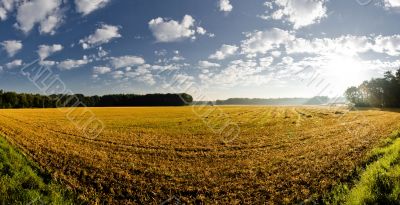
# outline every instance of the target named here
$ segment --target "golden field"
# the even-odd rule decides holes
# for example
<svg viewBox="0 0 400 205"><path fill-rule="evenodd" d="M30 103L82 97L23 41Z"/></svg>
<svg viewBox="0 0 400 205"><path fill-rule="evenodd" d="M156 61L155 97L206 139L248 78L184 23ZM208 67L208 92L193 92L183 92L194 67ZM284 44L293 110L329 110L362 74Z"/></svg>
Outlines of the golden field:
<svg viewBox="0 0 400 205"><path fill-rule="evenodd" d="M52 178L76 191L80 199L91 204L101 203L120 204L159 204L168 199L174 197L184 203L229 204L241 203L250 204L267 203L271 204L294 203L319 199L337 184L348 179L356 168L362 164L367 153L375 147L394 130L400 126L400 114L396 112L374 110L350 111L343 108L307 107L228 106L224 107L205 107L202 116L195 115L191 107L113 108L89 108L106 127L96 138L85 136L65 115L69 108L61 109L34 109L0 110L0 134L25 153L42 168L51 173ZM227 141L215 128L227 121L237 124L240 131L238 136ZM85 108L73 108L75 114Z"/></svg>

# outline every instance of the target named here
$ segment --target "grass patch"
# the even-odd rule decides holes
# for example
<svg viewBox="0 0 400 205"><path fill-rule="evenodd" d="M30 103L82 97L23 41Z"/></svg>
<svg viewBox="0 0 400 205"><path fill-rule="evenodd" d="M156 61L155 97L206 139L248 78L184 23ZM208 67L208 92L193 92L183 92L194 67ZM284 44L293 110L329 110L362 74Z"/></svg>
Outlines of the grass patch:
<svg viewBox="0 0 400 205"><path fill-rule="evenodd" d="M396 131L384 142L384 146L374 149L369 156L367 162L365 169L357 171L359 173L358 178L354 183L354 185L349 189L347 184L341 184L335 187L333 191L325 199L325 204L346 204L350 205L373 204L400 204L400 132Z"/></svg>
<svg viewBox="0 0 400 205"><path fill-rule="evenodd" d="M50 181L46 182L44 178L40 177L39 173L35 167L21 154L10 146L4 138L0 137L0 204L77 204L72 198L72 194L70 191L64 190L59 186Z"/></svg>

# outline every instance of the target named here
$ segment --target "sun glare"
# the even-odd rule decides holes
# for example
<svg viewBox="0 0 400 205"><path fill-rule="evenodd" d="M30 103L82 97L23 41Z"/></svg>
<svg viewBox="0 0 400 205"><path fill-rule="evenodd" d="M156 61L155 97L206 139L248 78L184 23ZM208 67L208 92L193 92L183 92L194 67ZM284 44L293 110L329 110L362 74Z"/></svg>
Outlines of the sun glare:
<svg viewBox="0 0 400 205"><path fill-rule="evenodd" d="M337 55L327 60L325 69L323 70L324 74L329 80L332 84L334 83L336 87L338 92L343 92L347 87L359 84L365 79L367 69L365 64L362 60L349 56Z"/></svg>

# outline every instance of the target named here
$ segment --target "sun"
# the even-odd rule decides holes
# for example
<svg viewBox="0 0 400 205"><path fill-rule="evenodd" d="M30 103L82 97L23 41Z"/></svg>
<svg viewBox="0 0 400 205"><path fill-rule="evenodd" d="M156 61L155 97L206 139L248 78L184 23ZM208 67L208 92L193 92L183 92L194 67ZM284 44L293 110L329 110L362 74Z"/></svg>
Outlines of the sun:
<svg viewBox="0 0 400 205"><path fill-rule="evenodd" d="M325 68L323 69L324 75L331 83L335 88L337 92L343 93L348 87L360 84L362 81L366 79L366 72L368 68L367 64L362 60L358 58L352 56L340 55L334 55L329 57L325 64Z"/></svg>

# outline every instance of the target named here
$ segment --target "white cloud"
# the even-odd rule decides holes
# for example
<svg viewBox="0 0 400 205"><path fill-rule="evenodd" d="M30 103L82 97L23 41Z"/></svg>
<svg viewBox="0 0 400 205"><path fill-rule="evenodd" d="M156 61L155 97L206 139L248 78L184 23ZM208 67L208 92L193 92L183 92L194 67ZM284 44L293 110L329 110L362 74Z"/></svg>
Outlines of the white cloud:
<svg viewBox="0 0 400 205"><path fill-rule="evenodd" d="M375 37L375 43L373 46L373 50L376 51L374 52L385 53L392 56L399 56L400 54L400 35L386 36L380 36L382 35Z"/></svg>
<svg viewBox="0 0 400 205"><path fill-rule="evenodd" d="M22 41L13 40L9 40L7 41L3 41L1 44L6 52L7 52L10 57L13 57L16 53L22 49L23 45L21 42Z"/></svg>
<svg viewBox="0 0 400 205"><path fill-rule="evenodd" d="M204 35L208 32L202 27L197 27L197 33L201 35Z"/></svg>
<svg viewBox="0 0 400 205"><path fill-rule="evenodd" d="M98 49L98 53L97 54L98 58L102 58L108 55L109 53L106 51L100 46Z"/></svg>
<svg viewBox="0 0 400 205"><path fill-rule="evenodd" d="M156 83L156 82L153 75L151 74L148 74L140 76L137 80L145 83L149 85L155 85Z"/></svg>
<svg viewBox="0 0 400 205"><path fill-rule="evenodd" d="M207 61L200 61L198 62L199 68L205 69L215 67L219 67L222 65L215 63L214 63Z"/></svg>
<svg viewBox="0 0 400 205"><path fill-rule="evenodd" d="M396 8L400 7L400 0L384 0L384 6L387 8Z"/></svg>
<svg viewBox="0 0 400 205"><path fill-rule="evenodd" d="M266 57L262 58L259 58L259 65L262 67L268 67L273 63L274 59L273 57Z"/></svg>
<svg viewBox="0 0 400 205"><path fill-rule="evenodd" d="M96 48L97 52L96 51L88 56L88 58L94 61L98 61L107 60L106 56L110 55L109 54L109 52L105 50L100 46Z"/></svg>
<svg viewBox="0 0 400 205"><path fill-rule="evenodd" d="M304 39L297 39L289 45L294 46L288 48L288 53L291 53L296 50L300 51L303 53L311 52L312 53L333 53L331 52L340 53L345 53L350 55L354 55L358 53L364 52L370 49L371 45L369 38L362 36L341 36L341 37L330 39L332 38L325 38L321 39L317 38L309 41ZM302 49L301 46L305 46ZM307 51L303 49L309 50Z"/></svg>
<svg viewBox="0 0 400 205"><path fill-rule="evenodd" d="M7 10L6 10L2 7L0 7L0 20L5 20L7 17ZM2 72L2 69L1 70Z"/></svg>
<svg viewBox="0 0 400 205"><path fill-rule="evenodd" d="M178 55L173 57L170 59L173 61L180 61L185 60L185 58L181 56Z"/></svg>
<svg viewBox="0 0 400 205"><path fill-rule="evenodd" d="M214 59L221 60L226 58L235 54L238 49L239 48L235 45L229 45L223 44L220 49L213 54L209 56L210 59Z"/></svg>
<svg viewBox="0 0 400 205"><path fill-rule="evenodd" d="M55 65L58 63L56 61L52 61L43 60L39 61L39 64L43 66L47 66L50 67Z"/></svg>
<svg viewBox="0 0 400 205"><path fill-rule="evenodd" d="M40 45L37 52L39 56L42 61L46 59L49 56L56 52L58 52L62 50L63 48L63 46L59 44L55 44L53 45Z"/></svg>
<svg viewBox="0 0 400 205"><path fill-rule="evenodd" d="M103 66L95 66L93 69L94 74L105 74L111 72L111 68Z"/></svg>
<svg viewBox="0 0 400 205"><path fill-rule="evenodd" d="M91 35L90 35L84 39L81 39L79 43L82 44L83 49L87 49L96 46L106 43L107 43L113 39L122 37L119 33L119 28L116 26L109 25L103 24L100 28L96 29L95 33Z"/></svg>
<svg viewBox="0 0 400 205"><path fill-rule="evenodd" d="M334 38L320 38L308 39L298 38L286 44L286 50L288 54L298 53L321 54L333 54L331 53L350 55L355 56L360 53L364 53L371 50L378 53L381 53L392 56L400 56L400 35L386 36L366 37L368 36L355 36L347 35Z"/></svg>
<svg viewBox="0 0 400 205"><path fill-rule="evenodd" d="M85 56L84 55L83 59L75 60L69 59L62 61L58 64L58 68L60 68L62 70L69 70L80 67L89 63L91 61Z"/></svg>
<svg viewBox="0 0 400 205"><path fill-rule="evenodd" d="M176 61L174 62L186 60L185 59L180 53L179 50L176 50L172 53L174 53L174 56L170 59L164 58L166 59L162 59L162 61L166 63L170 61Z"/></svg>
<svg viewBox="0 0 400 205"><path fill-rule="evenodd" d="M400 61L388 60L394 58L390 56L400 56L400 35L384 36L361 36L345 35L333 38L297 38L293 33L279 29L272 29L264 31L257 31L247 34L247 39L242 40L240 57L250 56L260 56L257 58L245 59L231 61L225 66L221 64L220 69L209 70L206 62L198 63L200 68L200 64L204 64L201 75L199 73L199 78L204 86L210 86L215 85L225 87L230 87L238 85L242 86L267 83L279 85L302 75L312 72L318 71L323 77L323 79L335 85L332 89L335 95L343 91L347 86L359 84L363 80L368 79L374 76L383 74L383 71L397 69ZM388 61L382 62L378 60L363 60L371 57L368 55L360 55L368 52L377 52L387 55Z"/></svg>
<svg viewBox="0 0 400 205"><path fill-rule="evenodd" d="M242 40L241 48L243 53L249 54L260 53L264 54L269 51L280 47L280 45L284 44L290 41L295 39L294 35L293 35L287 31L282 30L277 28L272 28L272 29L264 31L256 31L252 33L247 34L247 39L243 41Z"/></svg>
<svg viewBox="0 0 400 205"><path fill-rule="evenodd" d="M9 69L17 68L18 67L22 65L23 63L23 61L19 59L17 59L13 61L6 64L5 67Z"/></svg>
<svg viewBox="0 0 400 205"><path fill-rule="evenodd" d="M367 50L366 46L369 46L367 37L342 36L338 38L318 38L307 40L309 39L298 38L288 43L286 47L286 51L290 54L295 53L312 53L319 54L340 53L357 54L357 52Z"/></svg>
<svg viewBox="0 0 400 205"><path fill-rule="evenodd" d="M293 24L294 28L298 29L302 27L317 23L322 19L327 16L327 9L325 5L326 1L324 0L275 0L274 2L278 7L279 9L275 11L272 15L272 19L286 19Z"/></svg>
<svg viewBox="0 0 400 205"><path fill-rule="evenodd" d="M190 38L194 40L196 37L196 33L202 35L206 34L206 30L202 27L195 27L195 19L189 15L185 15L181 22L165 19L160 17L153 19L148 23L149 27L152 32L153 36L156 38L157 42L174 42L179 41Z"/></svg>
<svg viewBox="0 0 400 205"><path fill-rule="evenodd" d="M109 0L75 0L75 4L77 12L81 13L83 15L87 15L96 10L104 7L111 1Z"/></svg>
<svg viewBox="0 0 400 205"><path fill-rule="evenodd" d="M282 58L282 63L287 65L291 65L294 61L294 59L293 58L289 56L286 56Z"/></svg>
<svg viewBox="0 0 400 205"><path fill-rule="evenodd" d="M136 70L128 72L125 73L125 76L131 78L135 79L136 81L143 82L149 85L153 85L157 83L156 82L153 75L150 71L151 65L147 64L142 65L138 66Z"/></svg>
<svg viewBox="0 0 400 205"><path fill-rule="evenodd" d="M153 65L152 64L151 69L156 70L160 73L167 70L178 70L184 67L185 66L187 66L187 64L181 64L171 63L173 64L159 65Z"/></svg>
<svg viewBox="0 0 400 205"><path fill-rule="evenodd" d="M122 71L115 71L111 73L112 78L117 79L123 78L124 76L124 72Z"/></svg>
<svg viewBox="0 0 400 205"><path fill-rule="evenodd" d="M44 20L41 22L39 31L42 33L53 35L55 34L55 30L59 25L62 21L63 16L62 15L60 12L58 12L54 14L49 16Z"/></svg>
<svg viewBox="0 0 400 205"><path fill-rule="evenodd" d="M231 12L233 8L233 7L230 2L229 0L219 0L219 10L225 12Z"/></svg>
<svg viewBox="0 0 400 205"><path fill-rule="evenodd" d="M246 60L248 61L240 60L234 60L229 63L226 68L222 69L219 73L215 73L209 77L203 78L203 83L209 85L227 86L230 87L235 85L239 85L244 86L248 84L254 83L259 84L264 83L268 80L264 75L264 79L259 79L256 81L254 81L254 78L267 68L259 66L255 60Z"/></svg>
<svg viewBox="0 0 400 205"><path fill-rule="evenodd" d="M203 84L207 86L216 85L226 87L238 85L244 86L253 84L278 83L284 83L306 69L317 70L323 74L325 79L330 80L344 86L335 87L334 91L342 91L346 86L370 78L362 74L374 72L376 73L395 68L398 63L384 62L370 62L363 60L359 54L365 53L371 51L382 53L391 56L400 56L400 35L386 36L358 36L346 35L335 38L313 38L309 39L301 38L296 38L294 34L278 29L273 29L262 32L258 31L248 34L246 40L242 41L242 55L246 56L256 54L264 57L246 59L248 60L233 60L225 67L221 66L221 69L213 70L206 69L199 77ZM279 57L283 54L287 54L279 61ZM343 72L348 76L352 77L343 77ZM268 54L272 56L265 56Z"/></svg>
<svg viewBox="0 0 400 205"><path fill-rule="evenodd" d="M162 50L158 50L154 51L154 54L157 56L166 56L168 52L164 49L160 49Z"/></svg>
<svg viewBox="0 0 400 205"><path fill-rule="evenodd" d="M178 87L183 88L188 87L193 84L194 78L194 77L184 73L174 73L169 84L169 82L164 82L166 83L162 86L168 88L170 88L176 83L181 86Z"/></svg>
<svg viewBox="0 0 400 205"><path fill-rule="evenodd" d="M12 11L14 8L16 3L20 1L18 0L1 0L0 3L0 20L2 20L2 21L7 19L7 17L8 13Z"/></svg>
<svg viewBox="0 0 400 205"><path fill-rule="evenodd" d="M32 29L36 24L40 24L40 33L49 34L54 34L56 29L62 21L62 15L59 9L61 4L61 0L34 0L30 1L25 1L22 5L18 7L17 14L17 22L16 26L21 30L26 33L32 30Z"/></svg>
<svg viewBox="0 0 400 205"><path fill-rule="evenodd" d="M272 51L271 54L273 57L277 57L281 56L281 52L279 51Z"/></svg>
<svg viewBox="0 0 400 205"><path fill-rule="evenodd" d="M272 2L265 2L263 5L268 8L271 9L273 9L273 5Z"/></svg>
<svg viewBox="0 0 400 205"><path fill-rule="evenodd" d="M120 57L113 57L109 59L111 59L111 63L114 68L121 68L133 66L141 65L145 63L145 61L142 57L134 56L122 56Z"/></svg>

